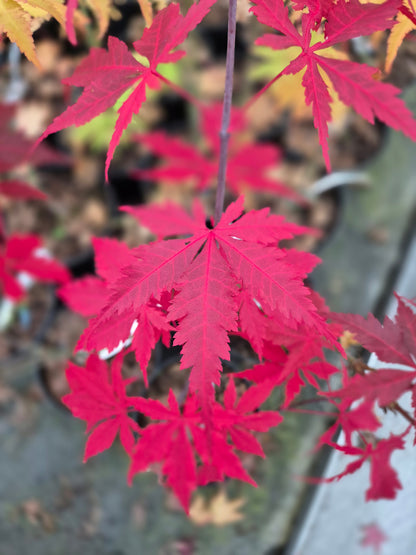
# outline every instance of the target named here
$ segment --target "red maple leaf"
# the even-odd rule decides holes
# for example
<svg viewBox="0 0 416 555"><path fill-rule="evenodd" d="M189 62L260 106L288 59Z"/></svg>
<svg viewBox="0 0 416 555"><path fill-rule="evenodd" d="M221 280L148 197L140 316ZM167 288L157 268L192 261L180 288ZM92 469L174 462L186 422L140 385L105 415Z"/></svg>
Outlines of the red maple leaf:
<svg viewBox="0 0 416 555"><path fill-rule="evenodd" d="M110 373L107 363L101 360L95 355L90 355L84 369L70 362L65 373L72 392L63 397L62 401L71 411L74 416L87 422L86 433L90 433L85 447L84 462L89 458L109 448L118 434L125 450L130 454L135 444L134 432L141 432L138 424L129 416L129 412L134 411L134 398L126 395L125 388L133 379L123 380L121 373L121 367L124 356L118 356L113 359Z"/></svg>
<svg viewBox="0 0 416 555"><path fill-rule="evenodd" d="M119 269L129 264L132 258L131 253L127 245L114 239L106 238L94 238L93 243L95 254L95 261L96 271L99 277L89 276L70 282L59 289L58 296L73 310L86 317L96 316L106 305L110 291L109 284L119 277ZM145 382L147 385L147 377L146 368L150 358L152 349L161 338L165 345L170 345L170 332L172 328L166 320L166 310L160 304L151 300L135 314L129 314L124 318L120 318L113 326L111 337L103 348L110 353L114 348L118 350L130 342L142 370ZM77 348L82 348L82 341L80 341ZM98 331L97 338L98 343L100 335ZM113 264L116 259L117 265Z"/></svg>
<svg viewBox="0 0 416 555"><path fill-rule="evenodd" d="M399 302L395 321L386 316L382 325L371 313L366 319L359 315L347 314L332 314L331 317L337 322L343 324L346 329L354 333L357 340L368 350L375 353L380 360L389 363L400 364L408 366L408 370L393 368L384 368L371 372L367 372L363 375L355 375L342 389L324 394L329 397L336 397L348 401L362 398L373 403L376 399L380 406L386 406L395 401L407 391L415 389L414 382L416 375L416 363L414 357L416 353L416 316L414 312L399 295L395 295Z"/></svg>
<svg viewBox="0 0 416 555"><path fill-rule="evenodd" d="M366 319L360 315L352 314L332 314L330 318L343 325L345 329L355 334L356 340L369 351L375 353L379 359L385 362L401 364L416 368L414 359L409 351L409 347L414 350L414 340L408 337L408 326L415 327L415 317L410 314L401 303L399 319L396 323L387 316L386 316L382 325L370 312Z"/></svg>
<svg viewBox="0 0 416 555"><path fill-rule="evenodd" d="M158 401L135 398L135 408L152 419L165 421L157 424L151 424L145 427L133 454L128 476L129 483L136 473L146 470L150 465L164 461L161 471L166 478L166 484L172 488L186 511L188 511L190 497L192 492L197 486L197 475L195 458L189 432L193 433L200 421L199 410L194 396L188 396L182 411L180 409L174 394L170 389L168 400L169 408Z"/></svg>
<svg viewBox="0 0 416 555"><path fill-rule="evenodd" d="M258 304L248 292L244 290L240 290L239 295L239 316L238 327L240 331L239 334L250 343L253 349L261 359L263 355L265 340L265 336L269 323L268 319Z"/></svg>
<svg viewBox="0 0 416 555"><path fill-rule="evenodd" d="M59 283L66 283L70 278L68 270L60 263L50 258L44 256L40 256L36 251L42 247L42 241L37 235L22 235L14 234L9 237L4 245L0 246L0 284L3 290L4 295L17 301L22 299L25 294L25 290L17 278L18 272L25 272L34 278L44 282Z"/></svg>
<svg viewBox="0 0 416 555"><path fill-rule="evenodd" d="M389 28L394 24L394 18L400 5L401 0L388 0L381 4L361 3L357 0L340 0L321 11L319 7L302 14L302 34L299 33L288 17L288 12L283 0L252 0L255 5L251 9L260 22L277 30L280 35L266 34L255 42L276 49L299 47L299 54L274 80L282 75L293 74L305 70L302 81L307 106L312 104L314 123L318 131L327 170L330 171L330 164L327 141L328 133L328 123L331 119L330 104L332 100L322 75L322 71L330 79L342 102L351 106L363 117L373 124L375 117L416 140L416 124L412 114L398 96L400 90L390 84L382 83L374 79L375 69L368 66L348 61L329 58L319 51L352 38ZM311 29L321 23L320 16L325 16L325 41L311 45ZM308 6L317 4L307 2Z"/></svg>
<svg viewBox="0 0 416 555"><path fill-rule="evenodd" d="M339 370L332 365L323 361L308 362L310 358L307 354L303 361L297 360L291 361L291 356L282 347L268 343L266 347L264 355L265 361L257 365L250 369L233 374L237 377L253 381L255 383L264 385L269 392L275 387L280 385L284 385L284 400L283 407L287 408L300 391L305 385L305 380L318 389L321 389L317 379L326 380L333 374Z"/></svg>
<svg viewBox="0 0 416 555"><path fill-rule="evenodd" d="M397 473L392 467L390 462L390 458L395 449L404 449L404 436L409 432L410 426L404 433L398 436L392 435L387 439L383 439L378 441L375 446L369 443L363 448L359 448L351 446L341 446L334 443L329 443L332 447L346 455L358 457L356 460L348 464L343 472L335 476L328 478L309 478L308 481L312 483L332 482L339 480L348 474L352 474L361 468L366 461L370 461L370 485L366 492L365 500L391 499L395 498L398 490L403 488L398 478Z"/></svg>
<svg viewBox="0 0 416 555"><path fill-rule="evenodd" d="M383 530L375 523L362 526L363 536L359 544L365 547L372 547L374 550L374 555L381 555L382 544L388 540L388 536L383 532Z"/></svg>
<svg viewBox="0 0 416 555"><path fill-rule="evenodd" d="M270 394L270 388L264 386L264 384L250 387L238 400L235 386L234 379L230 378L226 389L224 393L224 406L216 403L213 413L214 426L218 429L229 435L236 449L263 457L265 456L262 448L258 441L252 434L252 432L266 432L272 427L276 426L284 419L279 413L274 411L266 411L254 412L260 407Z"/></svg>
<svg viewBox="0 0 416 555"><path fill-rule="evenodd" d="M65 26L67 35L69 40L71 44L76 45L77 43L74 25L73 21L75 12L78 6L78 0L67 0L67 6Z"/></svg>
<svg viewBox="0 0 416 555"><path fill-rule="evenodd" d="M193 184L195 188L201 191L213 185L217 177L219 153L214 150L210 152L203 152L192 144L187 143L181 139L171 137L166 133L159 131L136 136L136 140L147 147L155 154L162 158L162 165L156 168L144 170L137 170L133 172L134 176L156 180L162 180L173 185L182 185L185 180ZM274 145L263 143L259 144L238 142L231 138L229 148L229 156L227 166L227 184L230 190L236 193L241 193L246 187L255 191L270 191L300 203L306 202L298 193L270 176L270 172L277 167L280 161L280 153Z"/></svg>
<svg viewBox="0 0 416 555"><path fill-rule="evenodd" d="M259 307L246 303L250 308L250 313L246 316L240 308L240 322L242 322L242 335L248 339L253 336L253 347L258 344L261 348L258 355L266 360L252 368L235 374L238 377L254 381L256 383L268 385L269 390L278 385L284 385L285 392L283 408L287 408L301 389L307 382L319 390L321 386L316 379L327 380L333 374L338 372L338 368L325 362L323 347L331 345L326 343L320 332L305 328L300 324L295 328L290 328L282 322L277 313L272 313L268 319L261 313ZM338 335L339 327L330 323L329 328L332 328L334 336ZM322 305L320 311L325 320L328 313ZM252 320L252 324L246 324L241 318L241 314L248 320ZM315 295L314 300L320 305L320 299ZM251 328L252 325L256 327L259 335ZM288 254L292 256L293 252L289 250ZM301 256L305 253L296 253Z"/></svg>
<svg viewBox="0 0 416 555"><path fill-rule="evenodd" d="M175 293L168 310L168 320L176 322L175 345L182 345L181 368L191 368L190 387L192 392L197 391L203 410L208 410L214 395L213 384L218 384L222 367L221 359L229 360L229 333L237 331L239 305L236 291L243 289L260 303L263 311L269 315L278 311L279 317L292 328L302 325L305 331L310 330L327 338L329 345L337 345L336 340L309 297L309 290L303 285L304 269L299 258L294 266L286 252L275 247L276 243L282 236L287 236L288 230L279 217L268 215L268 210L250 212L242 216L243 202L242 197L228 207L217 226L208 230L202 213L196 214L191 237L158 242L133 249L138 261L122 269L122 276L111 284L112 295L103 311L93 319L81 339L81 344L86 350L104 348L114 337L114 326L124 319L133 318L152 298L157 300L163 292L174 289ZM296 227L291 226L291 234L296 233ZM307 256L306 268L311 266Z"/></svg>
<svg viewBox="0 0 416 555"><path fill-rule="evenodd" d="M94 276L88 276L71 281L58 289L57 294L69 307L72 310L87 318L98 314L105 302L107 294L107 288L104 280Z"/></svg>
<svg viewBox="0 0 416 555"><path fill-rule="evenodd" d="M318 29L320 25L323 18L327 19L333 6L336 2L336 0L293 0L293 6L295 10L300 11L304 10L305 6L308 10L308 14L311 20L314 24L312 29Z"/></svg>
<svg viewBox="0 0 416 555"><path fill-rule="evenodd" d="M95 255L95 266L98 277L94 276L87 276L70 282L61 287L56 294L74 311L85 317L89 317L98 314L103 307L106 301L108 292L107 284L118 275L114 261L117 260L117 264L121 267L127 265L130 261L130 251L126 244L115 239L105 238L92 238Z"/></svg>
<svg viewBox="0 0 416 555"><path fill-rule="evenodd" d="M364 401L358 405L351 406L350 401L343 401L336 405L338 412L335 423L322 434L319 440L317 447L325 443L332 444L332 440L340 425L345 435L345 441L348 446L352 446L352 436L353 432L364 430L373 432L379 428L381 424L373 412L373 403L368 401Z"/></svg>
<svg viewBox="0 0 416 555"><path fill-rule="evenodd" d="M89 54L76 69L71 77L62 81L66 84L84 88L83 92L76 103L69 107L51 123L38 142L50 134L61 130L71 125L83 125L112 106L125 91L134 86L133 91L118 110L119 115L109 146L105 167L106 175L116 147L123 132L130 123L134 114L138 114L146 97L146 87L157 88L162 78L157 71L158 64L174 62L181 58L185 53L181 51L170 52L181 44L209 11L215 0L201 0L197 3L192 4L185 16L180 15L179 5L174 3L170 4L156 15L151 26L143 31L142 38L133 43L134 49L148 60L148 66L138 62L129 51L127 45L115 37L108 37L108 51L102 48L92 48ZM107 78L111 73L111 79Z"/></svg>
<svg viewBox="0 0 416 555"><path fill-rule="evenodd" d="M17 105L5 105L0 103L0 173L5 173L22 164L26 163L30 163L34 165L40 165L49 163L66 164L70 161L67 157L45 145L42 145L33 153L34 141L28 138L13 125L16 114ZM0 194L13 198L26 199L38 199L42 200L46 198L45 194L18 179L9 176L0 181Z"/></svg>
<svg viewBox="0 0 416 555"><path fill-rule="evenodd" d="M0 104L0 139L2 147L0 150L0 172L5 172L22 163L28 158L29 151L33 146L33 142L28 139L21 133L12 127L12 122L16 113L16 105L8 105Z"/></svg>
<svg viewBox="0 0 416 555"><path fill-rule="evenodd" d="M416 371L410 371L394 369L380 369L373 372L369 372L363 375L355 375L344 388L335 391L320 393L328 397L336 397L341 399L345 399L350 401L363 398L368 401L378 400L379 406L386 406L395 401L404 393L414 388L413 383L416 378Z"/></svg>
<svg viewBox="0 0 416 555"><path fill-rule="evenodd" d="M338 372L338 368L326 362L323 349L326 345L320 334L310 331L306 333L301 326L294 330L283 326L279 319L272 318L268 329L266 335L271 344L283 346L288 353L286 360L282 367L280 374L281 383L285 381L285 398L284 407L288 407L305 383L304 379L315 388L320 389L320 386L316 379L327 380L333 374ZM338 332L334 327L334 336Z"/></svg>
<svg viewBox="0 0 416 555"><path fill-rule="evenodd" d="M17 199L27 200L31 199L38 200L43 200L47 199L47 195L44 193L26 183L16 179L9 179L0 181L0 194L10 198Z"/></svg>
<svg viewBox="0 0 416 555"><path fill-rule="evenodd" d="M168 398L169 408L158 401L136 398L134 404L135 408L153 420L159 420L163 422L146 426L134 451L128 477L130 482L136 473L143 471L155 463L162 463L161 474L165 477L167 485L171 487L187 512L192 492L196 487L212 481L223 480L226 475L256 485L243 467L233 449L264 456L263 450L252 432L264 432L279 424L283 418L275 411L255 412L266 399L269 394L261 387L251 387L237 402L234 382L231 378L224 395L224 407L215 402L213 421L208 422L204 419L195 396L191 394L187 398L181 410L171 389ZM196 463L196 454L202 460L202 466ZM229 444L226 438L229 434L234 445Z"/></svg>
<svg viewBox="0 0 416 555"><path fill-rule="evenodd" d="M398 301L398 305L395 318L395 322L401 332L401 339L400 346L404 348L412 358L414 367L416 367L416 313L412 307L411 309L412 303L395 293L395 295Z"/></svg>
<svg viewBox="0 0 416 555"><path fill-rule="evenodd" d="M258 411L260 407L270 394L270 390L260 385L251 387L237 400L234 380L230 378L224 394L224 407L216 402L213 408L213 417L211 421L203 420L204 427L194 430L194 439L195 447L203 463L198 470L198 482L201 486L214 481L222 481L227 476L241 480L256 486L256 484L246 471L235 453L234 449L264 457L264 451L252 432L265 432L282 421L281 415L275 411ZM229 436L233 445L227 441Z"/></svg>

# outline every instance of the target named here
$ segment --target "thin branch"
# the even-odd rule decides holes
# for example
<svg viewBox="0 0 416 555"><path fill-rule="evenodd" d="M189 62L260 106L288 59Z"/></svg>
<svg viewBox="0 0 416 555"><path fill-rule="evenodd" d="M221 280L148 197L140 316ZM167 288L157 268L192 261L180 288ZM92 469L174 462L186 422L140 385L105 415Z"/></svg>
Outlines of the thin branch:
<svg viewBox="0 0 416 555"><path fill-rule="evenodd" d="M386 407L381 407L393 412L397 412L398 413L404 418L414 427L416 427L416 422L414 418L402 407L400 406L398 402L394 402L392 403Z"/></svg>
<svg viewBox="0 0 416 555"><path fill-rule="evenodd" d="M229 128L231 116L233 85L234 64L235 56L236 18L237 4L237 0L229 0L228 25L228 40L227 45L226 68L225 87L220 135L220 147L218 177L214 218L214 224L218 223L223 212L226 180L227 162L229 135Z"/></svg>

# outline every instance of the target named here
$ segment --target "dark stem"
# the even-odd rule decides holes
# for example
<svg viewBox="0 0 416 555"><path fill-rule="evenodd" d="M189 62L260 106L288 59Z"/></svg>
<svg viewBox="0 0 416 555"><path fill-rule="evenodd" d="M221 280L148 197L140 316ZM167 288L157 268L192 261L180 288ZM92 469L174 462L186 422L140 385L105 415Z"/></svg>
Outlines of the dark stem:
<svg viewBox="0 0 416 555"><path fill-rule="evenodd" d="M226 180L227 162L229 135L229 128L231 116L233 85L234 64L235 54L236 20L237 0L229 0L228 25L228 35L226 65L226 72L224 96L220 135L220 146L218 178L214 218L214 224L218 223L223 212Z"/></svg>
<svg viewBox="0 0 416 555"><path fill-rule="evenodd" d="M404 409L400 406L398 402L393 402L392 404L387 407L386 408L393 411L398 413L404 418L414 427L416 427L416 422L414 418Z"/></svg>

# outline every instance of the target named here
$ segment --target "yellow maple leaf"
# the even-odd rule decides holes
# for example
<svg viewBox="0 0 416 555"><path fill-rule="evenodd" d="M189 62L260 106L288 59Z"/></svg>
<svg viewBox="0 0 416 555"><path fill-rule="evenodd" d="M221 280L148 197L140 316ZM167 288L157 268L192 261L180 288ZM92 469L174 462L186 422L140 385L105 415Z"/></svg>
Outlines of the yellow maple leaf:
<svg viewBox="0 0 416 555"><path fill-rule="evenodd" d="M0 34L5 33L11 42L15 42L24 55L39 68L41 67L37 58L34 44L32 36L31 25L32 19L29 13L23 9L19 2L15 0L0 0Z"/></svg>
<svg viewBox="0 0 416 555"><path fill-rule="evenodd" d="M94 14L98 23L99 37L102 38L106 31L108 27L110 19L110 15L112 7L112 3L111 0L87 0L87 3L91 10Z"/></svg>
<svg viewBox="0 0 416 555"><path fill-rule="evenodd" d="M153 13L152 6L150 0L138 0L139 5L144 19L145 19L146 25L149 27L152 23L153 17Z"/></svg>
<svg viewBox="0 0 416 555"><path fill-rule="evenodd" d="M34 28L34 23L38 20L47 20L53 17L62 25L65 26L65 20L66 8L64 4L64 0L0 0L0 34L5 33L12 43L13 41L25 56L41 70L41 66L37 57L34 43L32 35Z"/></svg>
<svg viewBox="0 0 416 555"><path fill-rule="evenodd" d="M390 32L387 44L387 52L385 64L385 71L389 72L396 57L398 52L398 50L407 34L412 30L416 29L416 25L400 11L397 16L397 23L393 27ZM408 0L404 0L403 5L411 10L411 7Z"/></svg>
<svg viewBox="0 0 416 555"><path fill-rule="evenodd" d="M190 508L189 515L191 520L198 525L213 524L217 526L223 526L243 520L244 516L239 510L246 502L245 498L240 498L233 500L228 499L224 491L220 491L207 503L201 495L196 496Z"/></svg>
<svg viewBox="0 0 416 555"><path fill-rule="evenodd" d="M108 28L109 24L111 18L115 19L117 15L120 16L119 12L113 5L112 0L84 0L82 4L86 4L94 15L98 24L99 38L103 37ZM151 25L153 17L153 12L150 0L138 0L139 5L147 26Z"/></svg>
<svg viewBox="0 0 416 555"><path fill-rule="evenodd" d="M349 330L345 330L341 336L340 339L341 346L342 346L344 350L346 350L353 346L355 346L359 345L359 343L355 338L355 334L351 333Z"/></svg>
<svg viewBox="0 0 416 555"><path fill-rule="evenodd" d="M66 9L62 2L65 0L17 0L20 4L23 10L27 11L32 17L38 17L44 19L49 19L52 15L63 27L65 24L65 19Z"/></svg>

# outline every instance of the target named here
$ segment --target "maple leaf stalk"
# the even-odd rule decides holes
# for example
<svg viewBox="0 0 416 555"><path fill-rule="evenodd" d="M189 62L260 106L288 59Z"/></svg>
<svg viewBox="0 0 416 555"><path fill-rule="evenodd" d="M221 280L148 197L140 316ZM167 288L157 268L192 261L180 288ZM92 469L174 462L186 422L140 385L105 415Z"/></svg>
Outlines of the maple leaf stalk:
<svg viewBox="0 0 416 555"><path fill-rule="evenodd" d="M220 139L220 146L218 176L214 218L214 224L218 223L223 213L226 181L227 161L229 137L230 136L229 129L231 114L232 102L233 84L235 53L236 23L237 0L229 0L228 23L227 49L226 60L226 71L224 95L221 128L219 133Z"/></svg>
<svg viewBox="0 0 416 555"><path fill-rule="evenodd" d="M246 103L243 108L243 110L247 110L266 92L279 78L283 76L284 73L286 68L283 70L271 80L267 83L249 99Z"/></svg>
<svg viewBox="0 0 416 555"><path fill-rule="evenodd" d="M152 71L153 75L156 77L168 86L175 92L180 96L185 99L185 100L199 109L203 109L204 107L203 103L183 88L173 82L165 77L157 71Z"/></svg>

